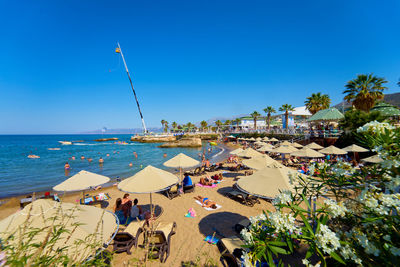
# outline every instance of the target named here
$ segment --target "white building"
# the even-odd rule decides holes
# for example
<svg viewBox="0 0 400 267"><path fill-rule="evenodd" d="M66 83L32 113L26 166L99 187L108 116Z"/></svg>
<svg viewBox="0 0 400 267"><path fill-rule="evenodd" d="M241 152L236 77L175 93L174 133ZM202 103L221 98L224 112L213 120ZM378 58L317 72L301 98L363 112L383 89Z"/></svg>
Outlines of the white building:
<svg viewBox="0 0 400 267"><path fill-rule="evenodd" d="M254 129L254 119L251 117L240 117L241 121L239 125L242 129ZM265 129L267 126L265 117L259 117L256 122L257 129Z"/></svg>

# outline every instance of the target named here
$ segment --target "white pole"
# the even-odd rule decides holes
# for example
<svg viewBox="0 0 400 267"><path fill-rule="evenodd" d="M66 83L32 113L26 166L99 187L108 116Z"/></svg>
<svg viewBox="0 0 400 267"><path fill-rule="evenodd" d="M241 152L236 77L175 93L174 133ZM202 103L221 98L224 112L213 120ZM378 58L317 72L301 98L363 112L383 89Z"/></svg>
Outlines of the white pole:
<svg viewBox="0 0 400 267"><path fill-rule="evenodd" d="M133 86L132 80L130 76L129 71L127 67L127 65L123 55L122 50L119 43L117 43L118 45L119 51L123 60L124 65L130 82L132 90L134 94L134 95L137 105L141 119L143 128L144 130L145 135L147 132L146 126L144 120L140 107L136 93Z"/></svg>

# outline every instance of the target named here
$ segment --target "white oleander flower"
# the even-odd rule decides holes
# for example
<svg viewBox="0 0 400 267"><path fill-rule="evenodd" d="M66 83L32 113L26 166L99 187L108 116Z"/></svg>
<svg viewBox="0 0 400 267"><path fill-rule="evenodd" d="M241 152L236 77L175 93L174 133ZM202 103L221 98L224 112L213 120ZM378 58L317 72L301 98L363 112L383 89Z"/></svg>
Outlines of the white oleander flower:
<svg viewBox="0 0 400 267"><path fill-rule="evenodd" d="M326 199L324 202L327 206L328 211L329 211L333 218L335 218L339 216L345 216L346 212L348 211L347 209L342 203L338 204L337 203L336 201L330 199Z"/></svg>
<svg viewBox="0 0 400 267"><path fill-rule="evenodd" d="M318 232L316 235L316 243L319 248L323 249L324 252L328 254L336 250L340 247L340 244L339 239L335 233L329 229L329 227L323 224L321 224Z"/></svg>
<svg viewBox="0 0 400 267"><path fill-rule="evenodd" d="M358 132L367 132L375 134L379 134L384 133L385 129L392 130L396 128L388 123L384 122L381 123L376 121L372 121L365 124L365 125L358 128L357 131Z"/></svg>
<svg viewBox="0 0 400 267"><path fill-rule="evenodd" d="M247 252L243 252L242 256L241 257L242 262L245 267L252 267L254 266L251 261L251 259L248 253Z"/></svg>
<svg viewBox="0 0 400 267"><path fill-rule="evenodd" d="M308 266L310 264L308 260L307 259L303 259L302 262L304 265Z"/></svg>
<svg viewBox="0 0 400 267"><path fill-rule="evenodd" d="M292 214L282 213L278 211L276 212L269 212L268 214L268 218L273 227L275 228L277 233L284 233L288 231L291 233L298 232L299 230L297 226L295 224L295 219Z"/></svg>
<svg viewBox="0 0 400 267"><path fill-rule="evenodd" d="M291 202L292 200L292 195L291 191L287 190L284 190L278 194L274 199L272 203L273 203L274 206L277 206L281 204L287 204Z"/></svg>
<svg viewBox="0 0 400 267"><path fill-rule="evenodd" d="M247 245L250 245L254 243L253 236L251 232L246 229L248 228L243 228L240 233L243 239Z"/></svg>

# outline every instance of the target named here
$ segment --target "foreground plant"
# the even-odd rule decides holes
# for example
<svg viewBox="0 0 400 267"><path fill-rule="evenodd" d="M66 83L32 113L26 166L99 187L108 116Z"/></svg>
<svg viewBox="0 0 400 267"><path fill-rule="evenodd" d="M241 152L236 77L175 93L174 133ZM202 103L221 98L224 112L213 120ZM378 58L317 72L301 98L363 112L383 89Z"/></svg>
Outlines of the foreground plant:
<svg viewBox="0 0 400 267"><path fill-rule="evenodd" d="M315 176L303 177L305 176L291 177L295 187L295 191L282 191L274 200L275 212L267 212L259 216L251 218L251 225L248 229L244 229L241 233L250 252L243 254L243 261L246 266L253 266L267 261L270 266L283 263L281 255L293 255L301 247L307 249L302 263L308 266L314 264L326 266L330 264L395 266L400 266L400 195L398 191L400 183L400 131L387 123L372 122L358 129L358 136L361 142L378 153L383 160L382 164L366 167L356 170L343 161L333 165L325 164L316 164L309 169Z"/></svg>

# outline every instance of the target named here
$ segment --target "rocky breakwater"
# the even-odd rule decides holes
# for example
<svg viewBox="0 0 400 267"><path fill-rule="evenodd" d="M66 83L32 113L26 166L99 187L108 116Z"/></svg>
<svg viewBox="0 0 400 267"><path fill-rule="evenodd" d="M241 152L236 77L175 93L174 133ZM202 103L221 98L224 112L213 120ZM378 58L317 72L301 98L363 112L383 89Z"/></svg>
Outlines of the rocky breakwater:
<svg viewBox="0 0 400 267"><path fill-rule="evenodd" d="M202 142L200 138L193 138L185 137L178 140L162 144L162 145L158 146L162 148L181 147L200 147L202 146Z"/></svg>
<svg viewBox="0 0 400 267"><path fill-rule="evenodd" d="M135 142L148 143L158 143L171 142L176 141L176 137L174 136L132 136L131 139L131 141Z"/></svg>

